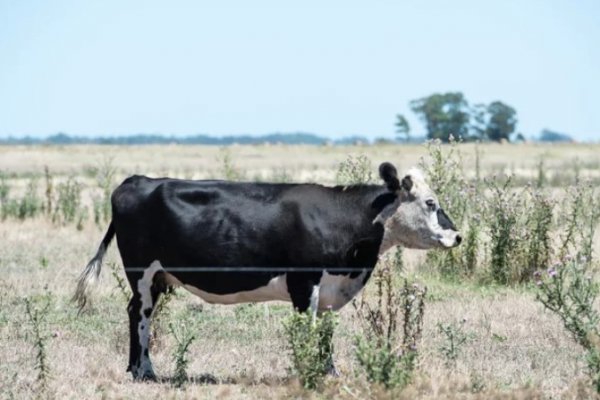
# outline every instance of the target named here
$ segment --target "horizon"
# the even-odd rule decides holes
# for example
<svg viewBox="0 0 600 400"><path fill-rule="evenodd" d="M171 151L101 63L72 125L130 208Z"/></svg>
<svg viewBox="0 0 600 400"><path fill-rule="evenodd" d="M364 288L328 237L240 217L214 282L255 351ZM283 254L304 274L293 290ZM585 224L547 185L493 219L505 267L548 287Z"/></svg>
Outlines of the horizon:
<svg viewBox="0 0 600 400"><path fill-rule="evenodd" d="M25 144L62 145L75 145L80 144L103 145L107 144L118 145L142 145L159 144L166 140L173 140L179 144L228 146L233 145L253 145L271 143L279 143L291 145L319 145L323 144L344 145L351 145L359 143L363 145L376 145L382 143L393 143L405 145L423 144L436 139L430 139L425 136L413 136L403 139L391 137L376 137L370 138L358 135L333 138L315 133L307 132L274 132L254 135L248 134L214 135L199 133L187 135L177 135L157 133L137 133L121 135L73 135L62 131L51 135L35 137L31 136L14 136L0 137L0 145L21 145ZM553 140L544 139L540 136L525 139L526 143L534 143L557 144L563 143L580 144L595 144L600 143L598 139L586 139L580 140L566 136L561 139L557 138ZM492 143L489 139L471 139L464 140L464 143ZM275 137L280 137L281 141L273 141ZM215 144L214 140L224 142ZM463 138L458 137L459 142L463 141ZM561 135L560 131L552 133ZM512 141L519 143L517 139ZM128 138L135 141L127 141Z"/></svg>
<svg viewBox="0 0 600 400"><path fill-rule="evenodd" d="M39 139L63 132L73 136L128 136L140 133L180 137L199 135L222 137L233 135L259 136L275 133L309 133L334 140L351 136L394 139L396 113L405 114L412 127L411 136L425 135L424 126L409 109L408 101L439 92L462 91L471 105L499 100L516 108L519 122L516 130L529 139L537 137L543 128L567 134L579 141L597 141L600 137L600 121L595 114L600 102L600 51L597 45L600 40L600 3L587 0L574 4L564 1L488 4L465 0L449 4L439 1L415 4L380 3L364 6L357 2L305 3L301 6L265 1L249 4L232 1L207 6L185 1L164 8L157 2L135 2L124 4L114 1L98 4L63 1L48 3L0 2L0 50L4 59L0 66L0 138L31 136Z"/></svg>

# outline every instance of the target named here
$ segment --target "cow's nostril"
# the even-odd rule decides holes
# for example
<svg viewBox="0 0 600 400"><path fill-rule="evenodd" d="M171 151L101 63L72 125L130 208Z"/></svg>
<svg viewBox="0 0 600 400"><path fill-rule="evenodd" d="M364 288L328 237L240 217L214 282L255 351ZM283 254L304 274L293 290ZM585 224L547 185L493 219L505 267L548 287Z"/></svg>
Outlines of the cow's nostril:
<svg viewBox="0 0 600 400"><path fill-rule="evenodd" d="M462 242L462 238L461 236L457 234L456 237L455 242L456 240L456 245L458 245Z"/></svg>

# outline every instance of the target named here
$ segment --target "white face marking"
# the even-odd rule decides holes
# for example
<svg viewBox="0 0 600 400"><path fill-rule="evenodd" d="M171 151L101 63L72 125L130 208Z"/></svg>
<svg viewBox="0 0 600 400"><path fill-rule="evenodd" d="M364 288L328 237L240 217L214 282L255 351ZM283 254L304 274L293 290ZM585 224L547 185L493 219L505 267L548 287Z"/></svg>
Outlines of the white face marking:
<svg viewBox="0 0 600 400"><path fill-rule="evenodd" d="M154 275L163 269L160 263L157 259L145 270L142 277L137 283L137 287L140 298L141 305L140 310L140 321L138 325L138 335L141 348L139 365L137 371L133 371L136 377L154 376L153 368L150 358L146 356L149 344L150 324L151 315L147 318L144 312L147 308L154 309L152 302L151 289Z"/></svg>
<svg viewBox="0 0 600 400"><path fill-rule="evenodd" d="M364 286L364 280L368 270L364 270L361 274L354 278L351 279L349 275L339 275L329 274L326 270L324 273L319 284L320 288L319 293L319 310L322 311L331 310L335 311L340 309L350 301Z"/></svg>
<svg viewBox="0 0 600 400"><path fill-rule="evenodd" d="M183 284L170 274L167 273L167 282L176 286L182 286L187 290L201 298L205 301L212 304L234 304L252 302L259 302L276 300L285 301L291 301L287 287L287 275L285 274L272 278L266 285L250 291L243 291L235 293L222 295L208 292L199 289L191 285Z"/></svg>
<svg viewBox="0 0 600 400"><path fill-rule="evenodd" d="M436 248L448 248L456 246L459 233L451 229L443 229L439 224L437 213L439 205L435 195L425 180L422 173L416 169L411 169L408 173L412 182L412 187L409 193L402 189L398 191L398 200L382 211L373 222L383 222L384 230L384 236L380 251L380 255L391 247L399 244L409 248L425 249ZM426 204L428 200L432 200L436 206L434 210Z"/></svg>

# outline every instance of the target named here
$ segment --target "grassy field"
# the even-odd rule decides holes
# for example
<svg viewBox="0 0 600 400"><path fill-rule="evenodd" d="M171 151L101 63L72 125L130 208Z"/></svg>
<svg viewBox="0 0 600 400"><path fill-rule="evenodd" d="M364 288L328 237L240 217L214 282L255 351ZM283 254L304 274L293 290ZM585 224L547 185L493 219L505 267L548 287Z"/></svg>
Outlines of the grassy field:
<svg viewBox="0 0 600 400"><path fill-rule="evenodd" d="M151 354L159 383L136 383L126 371L128 352L128 329L125 296L118 283L124 276L115 244L108 251L99 284L95 288L91 306L80 317L71 301L77 277L96 249L107 224L94 222L95 204L102 200L101 174L111 171L111 187L130 174L201 179L214 177L247 180L335 183L338 165L349 157L364 154L371 160L374 177L378 163L391 160L401 171L428 159L426 146L379 146L335 147L288 146L234 146L227 148L175 145L127 147L95 146L44 147L0 147L0 168L3 185L10 189L8 197L20 198L34 181L40 203L45 204L46 176L51 176L54 191L70 179L78 184L77 221L70 223L58 210L54 219L43 212L21 219L9 215L0 222L0 392L2 398L52 397L57 398L426 398L593 398L585 370L584 351L573 341L557 317L535 300L535 284L506 285L490 284L477 279L445 279L428 265L425 252L404 250L404 274L428 287L423 334L414 382L397 394L367 383L357 366L353 352L353 338L359 331L353 306L342 308L335 338L336 363L342 377L328 378L317 392L304 391L289 369L290 363L282 321L291 311L289 304L273 303L227 306L208 305L180 288L160 318ZM600 145L461 145L459 146L466 177L512 175L517 188L542 179L551 195L560 197L576 175L597 186L600 181ZM197 337L190 349L189 382L181 389L172 386L175 341L167 328L169 321L178 324L183 320L192 325ZM452 363L441 349L449 339L438 329L439 324L453 325L467 340L458 350ZM45 345L41 369L35 327L26 311L26 300L39 312L38 334ZM596 234L593 245L596 256L600 248L600 239ZM43 368L48 377L39 376Z"/></svg>

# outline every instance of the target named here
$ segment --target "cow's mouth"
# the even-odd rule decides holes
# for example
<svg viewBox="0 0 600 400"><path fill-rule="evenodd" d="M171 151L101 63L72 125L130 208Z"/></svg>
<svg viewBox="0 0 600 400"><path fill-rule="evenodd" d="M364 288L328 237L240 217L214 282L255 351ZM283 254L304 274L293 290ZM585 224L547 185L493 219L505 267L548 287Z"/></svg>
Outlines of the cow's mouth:
<svg viewBox="0 0 600 400"><path fill-rule="evenodd" d="M462 238L459 233L456 233L453 238L445 237L439 237L438 236L437 241L441 247L448 249L453 248L459 246L462 241Z"/></svg>

